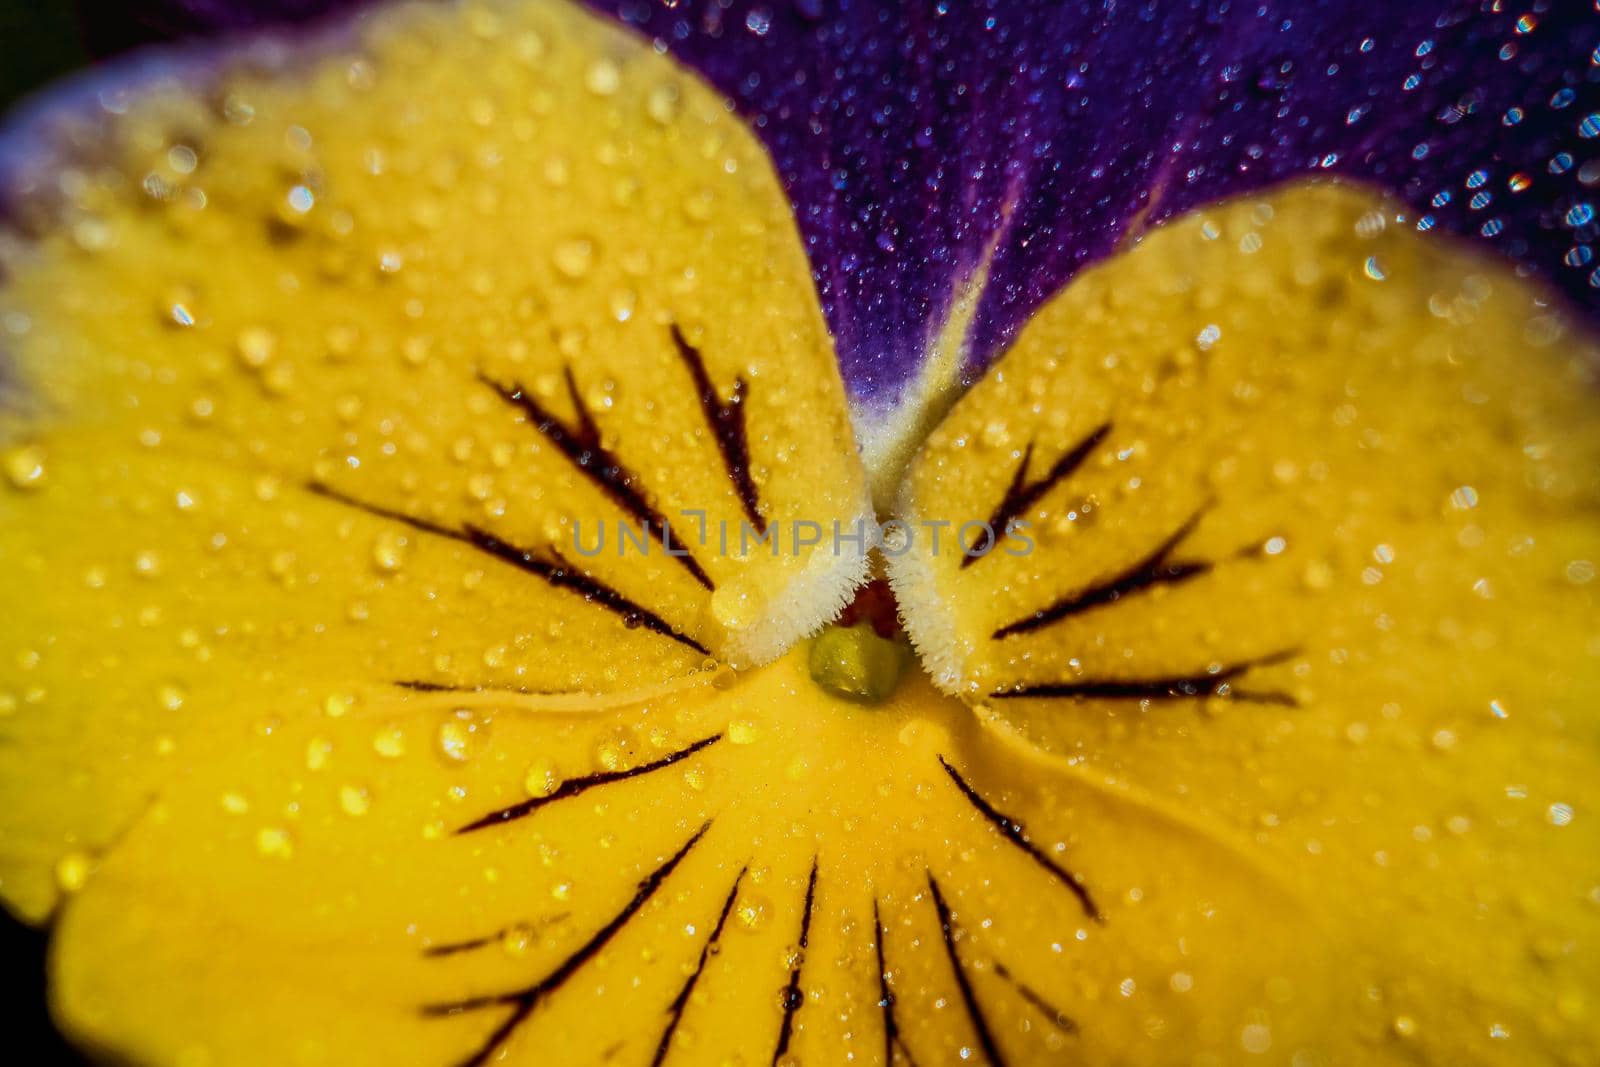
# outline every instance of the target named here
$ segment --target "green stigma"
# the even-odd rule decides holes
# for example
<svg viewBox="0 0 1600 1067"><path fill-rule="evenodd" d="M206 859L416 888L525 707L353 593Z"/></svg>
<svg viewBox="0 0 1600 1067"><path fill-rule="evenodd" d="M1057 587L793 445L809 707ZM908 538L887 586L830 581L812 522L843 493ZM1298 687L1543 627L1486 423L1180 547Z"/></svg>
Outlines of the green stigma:
<svg viewBox="0 0 1600 1067"><path fill-rule="evenodd" d="M849 626L830 624L813 640L809 660L809 671L812 679L825 691L841 698L864 704L878 704L888 699L894 692L906 661L906 647L902 641L880 636L869 621Z"/></svg>

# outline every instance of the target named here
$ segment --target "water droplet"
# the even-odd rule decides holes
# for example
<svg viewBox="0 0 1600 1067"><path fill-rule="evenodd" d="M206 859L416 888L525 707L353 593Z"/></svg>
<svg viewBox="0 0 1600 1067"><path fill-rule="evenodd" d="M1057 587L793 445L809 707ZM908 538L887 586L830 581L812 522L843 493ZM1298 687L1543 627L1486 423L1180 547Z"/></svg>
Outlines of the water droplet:
<svg viewBox="0 0 1600 1067"><path fill-rule="evenodd" d="M756 894L750 894L741 897L735 909L735 917L741 929L752 932L760 928L766 920L771 909L770 904L764 897Z"/></svg>
<svg viewBox="0 0 1600 1067"><path fill-rule="evenodd" d="M62 856L57 862L55 868L55 877L58 886L63 893L75 893L83 888L93 870L93 860L88 854L78 851L73 851Z"/></svg>
<svg viewBox="0 0 1600 1067"><path fill-rule="evenodd" d="M1240 1045L1248 1053L1258 1055L1266 1053L1270 1048L1272 1043L1271 1032L1267 1025L1259 1023L1253 1023L1242 1027L1240 1034Z"/></svg>
<svg viewBox="0 0 1600 1067"><path fill-rule="evenodd" d="M500 935L500 943L503 950L509 957L520 958L528 953L535 940L536 932L529 924L517 923L507 927Z"/></svg>
<svg viewBox="0 0 1600 1067"><path fill-rule="evenodd" d="M347 814L353 816L365 815L370 808L371 800L369 790L363 786L351 784L344 784L339 791L339 801L341 809Z"/></svg>
<svg viewBox="0 0 1600 1067"><path fill-rule="evenodd" d="M742 631L756 624L763 616L767 607L765 600L751 582L741 579L735 579L717 587L709 599L709 608L712 618L717 625L730 632Z"/></svg>
<svg viewBox="0 0 1600 1067"><path fill-rule="evenodd" d="M45 454L43 449L36 445L23 445L10 448L0 455L0 464L3 468L8 482L18 490L36 490L43 487L46 479Z"/></svg>
<svg viewBox="0 0 1600 1067"><path fill-rule="evenodd" d="M676 85L668 83L657 86L651 90L646 99L646 110L651 119L664 126L670 124L677 118L680 107L680 94Z"/></svg>
<svg viewBox="0 0 1600 1067"><path fill-rule="evenodd" d="M401 569L404 564L409 543L408 536L396 530L385 529L379 533L374 542L372 553L373 564L381 572L392 573Z"/></svg>
<svg viewBox="0 0 1600 1067"><path fill-rule="evenodd" d="M578 280L585 276L593 264L595 253L594 243L584 238L574 238L557 243L553 253L553 264L561 275L571 280Z"/></svg>
<svg viewBox="0 0 1600 1067"><path fill-rule="evenodd" d="M471 709L456 709L440 725L437 732L437 743L440 753L448 760L459 763L471 760L483 750L488 741L488 720L479 718Z"/></svg>
<svg viewBox="0 0 1600 1067"><path fill-rule="evenodd" d="M241 331L236 341L236 347L239 358L249 367L258 369L266 365L272 358L276 350L277 342L276 336L269 330L259 327L251 327Z"/></svg>
<svg viewBox="0 0 1600 1067"><path fill-rule="evenodd" d="M524 786L530 797L545 797L551 795L559 788L562 779L553 762L546 758L540 758L531 765L525 775Z"/></svg>
<svg viewBox="0 0 1600 1067"><path fill-rule="evenodd" d="M1330 565L1324 561L1317 560L1307 564L1302 573L1302 580L1307 589L1314 591L1325 591L1331 587L1333 579L1333 571Z"/></svg>
<svg viewBox="0 0 1600 1067"><path fill-rule="evenodd" d="M609 309L612 316L617 322L627 322L633 315L637 299L636 294L630 289L619 289L612 292L608 301Z"/></svg>
<svg viewBox="0 0 1600 1067"><path fill-rule="evenodd" d="M601 58L592 63L585 74L585 84L589 91L600 96L609 96L614 94L620 86L620 69L613 60Z"/></svg>
<svg viewBox="0 0 1600 1067"><path fill-rule="evenodd" d="M403 756L406 750L405 734L398 724L388 724L379 728L373 739L373 747L376 753L385 758L393 759Z"/></svg>
<svg viewBox="0 0 1600 1067"><path fill-rule="evenodd" d="M983 427L979 436L979 441L985 448L998 449L1006 447L1010 442L1011 438L1008 424L1003 419L990 419Z"/></svg>
<svg viewBox="0 0 1600 1067"><path fill-rule="evenodd" d="M726 733L728 741L732 744L741 746L753 744L759 738L759 729L753 721L746 719L738 719L732 721L728 724Z"/></svg>
<svg viewBox="0 0 1600 1067"><path fill-rule="evenodd" d="M256 843L258 852L264 856L277 859L289 859L293 854L293 840L288 830L280 827L263 827L257 832Z"/></svg>
<svg viewBox="0 0 1600 1067"><path fill-rule="evenodd" d="M708 191L702 190L687 197L683 203L683 209L685 214L690 221L701 223L707 222L712 217L714 205L714 196Z"/></svg>

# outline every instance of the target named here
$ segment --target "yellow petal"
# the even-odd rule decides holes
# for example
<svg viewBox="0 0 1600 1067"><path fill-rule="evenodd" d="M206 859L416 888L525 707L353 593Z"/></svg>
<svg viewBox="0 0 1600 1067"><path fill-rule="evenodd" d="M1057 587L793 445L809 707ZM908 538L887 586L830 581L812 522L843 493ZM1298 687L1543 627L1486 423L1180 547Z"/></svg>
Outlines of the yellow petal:
<svg viewBox="0 0 1600 1067"><path fill-rule="evenodd" d="M1340 186L1312 185L1221 206L1163 227L1058 295L930 438L908 477L899 506L916 536L889 568L913 637L944 688L1089 773L1119 779L1236 835L1336 927L1361 962L1334 977L1347 1008L1387 1014L1393 1044L1440 1063L1498 1056L1541 1062L1592 1046L1597 1034L1588 992L1600 982L1596 717L1600 675L1594 572L1600 553L1600 434L1595 387L1597 351L1539 294L1504 268L1415 233L1400 208ZM1001 535L990 552L967 559L963 547L983 547L985 520ZM1325 1034L1346 1030L1347 1014L1322 1020Z"/></svg>
<svg viewBox="0 0 1600 1067"><path fill-rule="evenodd" d="M915 677L877 708L823 694L799 649L774 665L601 714L543 713L509 703L477 717L481 743L460 761L429 742L460 717L446 694L395 694L381 710L407 744L397 759L373 751L369 723L293 724L172 785L65 908L56 946L56 998L79 1037L152 1062L592 1062L838 1062L881 1062L893 1036L896 1062L943 1063L995 1053L997 1062L1037 1062L1068 1052L1094 1062L1235 1055L1242 1040L1316 1049L1348 1047L1327 1028L1335 996L1360 990L1326 980L1342 957L1323 918L1242 851L1245 843L1137 792L1077 772L981 725L964 706ZM311 770L302 753L316 743L329 754Z"/></svg>
<svg viewBox="0 0 1600 1067"><path fill-rule="evenodd" d="M7 563L7 609L0 646L0 881L11 906L36 919L52 907L58 862L106 847L172 779L236 754L250 736L356 719L375 732L396 686L617 696L674 686L715 659L742 666L771 658L838 609L865 569L862 554L794 545L795 520L852 526L867 498L831 349L787 202L760 148L712 92L640 41L568 4L528 3L498 8L404 7L364 23L359 41L300 70L227 70L208 94L143 98L104 132L61 201L26 205L34 236L4 243L8 407L0 417L0 555ZM398 757L402 744L379 734L364 743Z"/></svg>

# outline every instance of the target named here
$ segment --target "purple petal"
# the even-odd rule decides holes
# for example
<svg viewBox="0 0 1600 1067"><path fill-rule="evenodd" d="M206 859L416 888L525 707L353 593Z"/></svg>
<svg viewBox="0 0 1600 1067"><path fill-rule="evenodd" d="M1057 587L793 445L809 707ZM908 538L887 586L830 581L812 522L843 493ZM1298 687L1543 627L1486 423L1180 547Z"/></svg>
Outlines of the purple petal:
<svg viewBox="0 0 1600 1067"><path fill-rule="evenodd" d="M1590 3L1534 0L1526 13L1446 0L1417 3L1284 0L1036 5L1005 2L878 3L804 0L780 6L711 0L590 0L658 41L728 94L764 139L789 189L848 382L859 404L887 406L914 375L960 284L991 254L988 283L970 328L967 372L975 375L998 353L1037 307L1078 269L1110 253L1131 230L1217 199L1301 175L1323 173L1375 182L1402 197L1414 209L1407 222L1471 237L1562 289L1591 321L1600 320L1600 278L1594 256L1600 179L1600 21ZM246 26L347 6L351 0L289 0L245 5L218 0L164 0L149 25L207 30Z"/></svg>
<svg viewBox="0 0 1600 1067"><path fill-rule="evenodd" d="M994 242L989 281L970 332L969 374L979 371L1078 268L1110 253L1132 226L1302 174L1327 173L1374 181L1402 196L1415 210L1411 223L1474 237L1557 284L1591 317L1600 317L1600 280L1587 256L1600 227L1586 217L1598 199L1600 21L1588 4L1538 4L1525 16L1455 3L1179 3L1035 5L1008 3L875 4L806 0L791 7L619 4L618 13L702 71L751 117L789 185L848 380L859 400L891 399L912 374L948 307L954 283L974 269Z"/></svg>

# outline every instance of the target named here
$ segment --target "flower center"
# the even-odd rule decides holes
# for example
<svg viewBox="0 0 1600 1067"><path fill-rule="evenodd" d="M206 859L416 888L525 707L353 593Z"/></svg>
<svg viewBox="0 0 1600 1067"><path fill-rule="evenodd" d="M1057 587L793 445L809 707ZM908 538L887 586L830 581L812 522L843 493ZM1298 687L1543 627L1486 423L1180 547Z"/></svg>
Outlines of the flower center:
<svg viewBox="0 0 1600 1067"><path fill-rule="evenodd" d="M828 624L812 642L809 658L809 672L813 681L828 694L863 704L878 705L891 698L911 657L911 650L899 623L897 605L887 582L877 578L860 589L835 622Z"/></svg>

